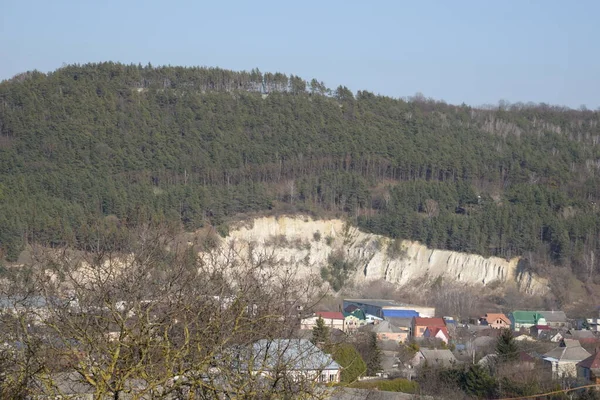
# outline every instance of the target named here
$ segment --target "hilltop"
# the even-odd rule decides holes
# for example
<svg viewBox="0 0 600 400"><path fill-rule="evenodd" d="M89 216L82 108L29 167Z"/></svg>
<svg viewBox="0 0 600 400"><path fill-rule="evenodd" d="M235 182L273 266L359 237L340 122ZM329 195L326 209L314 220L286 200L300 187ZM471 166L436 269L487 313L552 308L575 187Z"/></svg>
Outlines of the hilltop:
<svg viewBox="0 0 600 400"><path fill-rule="evenodd" d="M421 241L429 247L506 258L525 256L532 271L561 265L584 281L597 280L600 222L597 205L600 195L600 113L538 104L501 105L490 110L421 98L395 99L363 91L353 93L343 86L331 90L322 82L278 73L236 72L213 68L159 67L108 63L65 66L51 73L27 72L0 84L0 250L4 259L13 261L28 242L87 249L104 232L111 232L111 246L118 248L127 228L150 221L173 222L190 231L210 225L226 235L228 221L241 213L284 212L342 216L366 231L402 239Z"/></svg>

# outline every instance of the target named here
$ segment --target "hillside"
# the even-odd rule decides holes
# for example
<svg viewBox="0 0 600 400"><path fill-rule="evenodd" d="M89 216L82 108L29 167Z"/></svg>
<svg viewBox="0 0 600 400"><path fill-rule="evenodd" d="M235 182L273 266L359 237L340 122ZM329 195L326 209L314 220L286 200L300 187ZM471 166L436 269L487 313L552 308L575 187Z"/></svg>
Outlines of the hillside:
<svg viewBox="0 0 600 400"><path fill-rule="evenodd" d="M35 242L53 246L89 247L103 231L112 231L118 248L120 230L147 221L172 221L190 231L211 224L225 234L227 220L241 213L279 209L291 212L342 214L364 230L401 239L418 240L431 247L508 258L525 254L532 270L553 264L570 268L583 280L593 280L597 275L600 223L597 204L600 196L600 112L572 110L544 105L502 105L494 109L455 106L418 97L406 100L377 96L364 90L354 94L344 87L331 90L317 80L307 82L296 76L202 68L160 67L105 63L67 66L48 74L28 72L0 84L0 248L5 259L14 261L26 243Z"/></svg>

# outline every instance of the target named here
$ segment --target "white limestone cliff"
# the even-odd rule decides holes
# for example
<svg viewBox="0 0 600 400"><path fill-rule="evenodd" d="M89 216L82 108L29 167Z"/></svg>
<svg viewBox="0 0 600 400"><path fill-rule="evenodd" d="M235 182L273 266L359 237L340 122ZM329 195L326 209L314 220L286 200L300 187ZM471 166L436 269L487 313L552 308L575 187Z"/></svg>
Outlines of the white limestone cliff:
<svg viewBox="0 0 600 400"><path fill-rule="evenodd" d="M508 260L497 257L489 257L443 250L430 249L418 242L406 241L395 241L384 236L366 233L347 225L340 219L318 220L303 216L263 217L233 226L223 244L229 248L233 246L241 250L250 246L258 253L272 253L283 264L296 269L299 274L319 273L320 269L328 264L328 258L332 252L343 252L345 258L356 264L356 270L349 279L358 284L373 280L383 279L400 286L416 281L421 282L433 281L440 277L468 284L515 284L521 291L531 294L541 294L548 291L548 284L546 280L519 269L519 257Z"/></svg>

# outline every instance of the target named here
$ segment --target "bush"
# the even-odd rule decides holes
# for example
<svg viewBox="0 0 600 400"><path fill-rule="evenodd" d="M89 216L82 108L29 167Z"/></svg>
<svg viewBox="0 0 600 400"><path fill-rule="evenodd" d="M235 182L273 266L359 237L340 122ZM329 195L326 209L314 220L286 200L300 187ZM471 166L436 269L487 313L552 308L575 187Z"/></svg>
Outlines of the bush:
<svg viewBox="0 0 600 400"><path fill-rule="evenodd" d="M314 241L319 242L321 239L321 235L320 231L316 231L315 233L314 231L313 237Z"/></svg>
<svg viewBox="0 0 600 400"><path fill-rule="evenodd" d="M366 365L364 361L353 345L347 343L343 343L338 345L333 349L332 356L335 361L343 368L341 374L341 382L346 383L352 383L358 380L359 377L364 375L366 371Z"/></svg>
<svg viewBox="0 0 600 400"><path fill-rule="evenodd" d="M355 382L349 386L353 388L376 390L394 392L417 393L419 389L417 382L411 381L401 378L395 378L397 379L385 380L375 380Z"/></svg>

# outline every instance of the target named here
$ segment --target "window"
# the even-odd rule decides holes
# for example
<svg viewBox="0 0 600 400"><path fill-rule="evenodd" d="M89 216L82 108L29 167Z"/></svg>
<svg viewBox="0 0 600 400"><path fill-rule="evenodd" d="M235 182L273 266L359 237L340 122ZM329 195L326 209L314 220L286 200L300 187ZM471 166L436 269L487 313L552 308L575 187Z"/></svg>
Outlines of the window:
<svg viewBox="0 0 600 400"><path fill-rule="evenodd" d="M326 383L326 374L324 373L323 372L320 376L320 382L324 383L325 381Z"/></svg>
<svg viewBox="0 0 600 400"><path fill-rule="evenodd" d="M423 333L425 329L426 328L420 327L419 329L419 333Z"/></svg>
<svg viewBox="0 0 600 400"><path fill-rule="evenodd" d="M331 374L330 376L329 374L329 382L334 382L335 380L336 375L335 374Z"/></svg>

